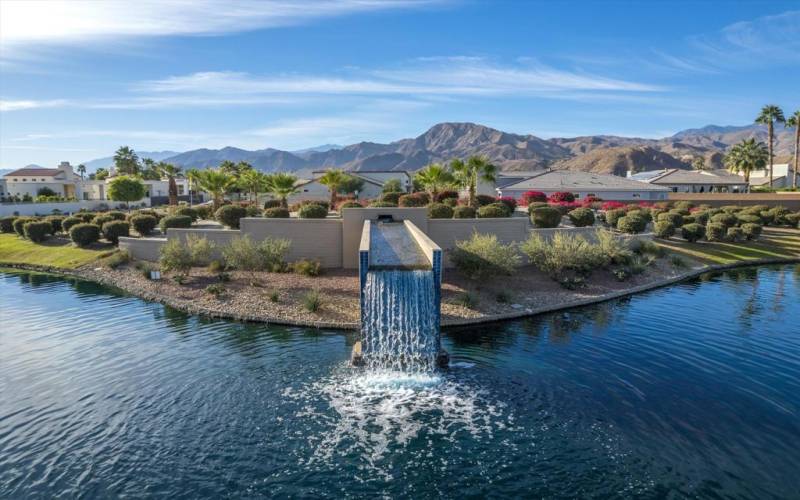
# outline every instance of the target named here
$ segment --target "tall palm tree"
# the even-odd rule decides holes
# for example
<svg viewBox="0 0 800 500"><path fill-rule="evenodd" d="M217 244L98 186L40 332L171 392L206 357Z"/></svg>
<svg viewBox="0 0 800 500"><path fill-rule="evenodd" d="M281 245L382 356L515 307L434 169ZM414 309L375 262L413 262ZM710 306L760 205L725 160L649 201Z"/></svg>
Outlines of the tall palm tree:
<svg viewBox="0 0 800 500"><path fill-rule="evenodd" d="M299 191L295 184L297 181L297 177L288 173L278 172L279 173L272 174L269 179L269 186L268 191L281 200L281 204L284 208L288 208L288 203L287 198Z"/></svg>
<svg viewBox="0 0 800 500"><path fill-rule="evenodd" d="M422 169L415 174L415 178L424 188L430 192L432 199L434 199L440 190L455 183L455 178L447 167L437 163L432 163Z"/></svg>
<svg viewBox="0 0 800 500"><path fill-rule="evenodd" d="M792 188L797 189L797 178L799 174L798 170L800 170L800 110L796 110L787 120L785 125L789 128L795 128L794 163L792 178Z"/></svg>
<svg viewBox="0 0 800 500"><path fill-rule="evenodd" d="M199 172L198 183L199 187L204 191L212 195L213 199L213 207L215 211L220 207L224 200L224 196L236 183L235 179L230 175L219 170L208 169Z"/></svg>
<svg viewBox="0 0 800 500"><path fill-rule="evenodd" d="M742 173L749 190L749 181L751 172L757 170L765 168L769 157L769 152L766 146L762 142L757 142L755 138L751 138L742 141L732 147L730 151L726 156L724 162L726 167L733 173Z"/></svg>
<svg viewBox="0 0 800 500"><path fill-rule="evenodd" d="M178 190L175 178L181 173L182 168L162 161L157 163L154 168L161 175L167 177L168 181L168 185L169 205L173 206L178 204Z"/></svg>
<svg viewBox="0 0 800 500"><path fill-rule="evenodd" d="M330 205L332 210L335 205L337 198L337 193L340 187L347 179L347 173L346 175L342 169L329 169L318 179L320 183L328 187L330 194Z"/></svg>
<svg viewBox="0 0 800 500"><path fill-rule="evenodd" d="M86 168L84 164L80 164L77 166L77 170L81 177L81 180L83 180L87 169Z"/></svg>
<svg viewBox="0 0 800 500"><path fill-rule="evenodd" d="M459 159L451 161L451 168L459 185L468 190L468 201L470 206L477 207L476 196L477 184L479 180L492 183L496 181L497 168L489 162L486 157L476 156L472 156L465 162Z"/></svg>
<svg viewBox="0 0 800 500"><path fill-rule="evenodd" d="M248 199L252 202L256 202L258 198L258 193L268 191L269 179L269 175L251 168L250 170L245 170L239 175L238 186L248 193Z"/></svg>
<svg viewBox="0 0 800 500"><path fill-rule="evenodd" d="M127 146L121 146L115 153L113 158L117 175L138 175L140 171L139 159L134 150Z"/></svg>
<svg viewBox="0 0 800 500"><path fill-rule="evenodd" d="M773 157L774 135L774 123L781 123L785 122L784 114L780 107L773 105L765 105L762 109L755 121L757 123L767 125L768 129L769 176L769 187L773 188Z"/></svg>
<svg viewBox="0 0 800 500"><path fill-rule="evenodd" d="M193 203L193 195L194 189L198 183L200 171L194 168L186 170L185 174L188 182L189 198L189 206L191 207Z"/></svg>

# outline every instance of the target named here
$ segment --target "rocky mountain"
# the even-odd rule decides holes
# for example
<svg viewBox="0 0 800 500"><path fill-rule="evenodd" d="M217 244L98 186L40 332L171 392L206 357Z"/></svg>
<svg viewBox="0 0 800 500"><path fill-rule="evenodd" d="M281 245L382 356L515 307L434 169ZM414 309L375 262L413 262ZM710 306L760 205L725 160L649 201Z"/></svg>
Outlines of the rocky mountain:
<svg viewBox="0 0 800 500"><path fill-rule="evenodd" d="M683 169L690 169L692 164L681 160L650 146L619 146L594 149L584 154L555 162L551 165L552 169L581 171L611 174L625 176L628 170L634 171L668 169L678 168Z"/></svg>
<svg viewBox="0 0 800 500"><path fill-rule="evenodd" d="M89 173L94 172L99 168L108 168L114 165L113 156L110 156L102 158L96 159L84 162L83 163ZM164 159L178 154L176 151L165 151L153 152L143 151L141 152L137 151L137 155L141 158L149 158L155 161L160 161Z"/></svg>

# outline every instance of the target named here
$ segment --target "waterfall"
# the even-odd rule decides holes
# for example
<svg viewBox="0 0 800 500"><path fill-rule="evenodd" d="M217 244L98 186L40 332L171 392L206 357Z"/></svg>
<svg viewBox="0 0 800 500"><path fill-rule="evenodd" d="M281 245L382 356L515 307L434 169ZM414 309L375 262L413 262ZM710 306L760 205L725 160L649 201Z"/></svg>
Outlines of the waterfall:
<svg viewBox="0 0 800 500"><path fill-rule="evenodd" d="M434 273L430 270L371 270L367 273L364 294L365 319L362 328L363 356L367 367L378 370L431 371L435 368L439 345Z"/></svg>

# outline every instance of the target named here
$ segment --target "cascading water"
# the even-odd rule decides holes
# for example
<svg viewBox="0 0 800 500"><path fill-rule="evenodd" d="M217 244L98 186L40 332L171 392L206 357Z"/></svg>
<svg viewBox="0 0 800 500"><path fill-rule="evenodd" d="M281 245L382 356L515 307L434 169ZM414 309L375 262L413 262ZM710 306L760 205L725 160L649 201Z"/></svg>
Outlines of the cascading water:
<svg viewBox="0 0 800 500"><path fill-rule="evenodd" d="M439 351L439 332L435 295L435 278L432 270L369 270L364 291L364 321L362 325L362 350L364 363L369 369L414 372L430 372L435 368Z"/></svg>

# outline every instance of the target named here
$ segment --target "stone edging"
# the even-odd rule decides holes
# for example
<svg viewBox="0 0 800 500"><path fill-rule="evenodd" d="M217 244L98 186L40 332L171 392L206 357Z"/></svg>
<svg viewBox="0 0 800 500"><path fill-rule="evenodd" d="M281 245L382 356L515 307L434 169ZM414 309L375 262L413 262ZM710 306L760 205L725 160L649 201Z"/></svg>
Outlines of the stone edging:
<svg viewBox="0 0 800 500"><path fill-rule="evenodd" d="M0 267L28 270L76 278L109 286L148 301L161 303L187 313L231 320L304 327L357 330L359 326L356 322L302 321L272 317L234 314L191 305L168 297L121 285L101 275L97 275L88 269L71 270L46 266L18 264L6 264L0 262ZM446 320L442 322L442 328L457 327L490 323L527 317L604 302L667 286L710 272L761 265L800 263L800 258L774 258L743 261L728 264L710 265L692 269L681 274L624 290L612 292L594 297L570 301L557 305L526 309L509 313L497 314L476 318L467 318L460 320Z"/></svg>

